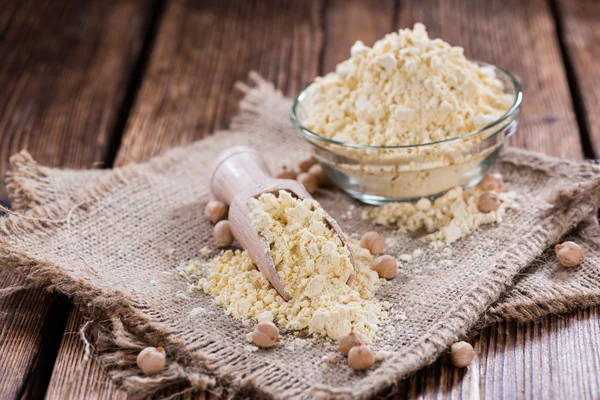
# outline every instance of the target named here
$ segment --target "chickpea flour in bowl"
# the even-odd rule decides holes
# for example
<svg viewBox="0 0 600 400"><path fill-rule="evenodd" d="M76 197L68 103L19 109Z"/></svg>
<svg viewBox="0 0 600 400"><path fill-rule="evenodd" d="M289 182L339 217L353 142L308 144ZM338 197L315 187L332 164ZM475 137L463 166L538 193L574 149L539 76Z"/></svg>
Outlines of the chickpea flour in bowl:
<svg viewBox="0 0 600 400"><path fill-rule="evenodd" d="M460 47L453 47L439 39L430 40L423 25L417 23L413 30L407 29L387 35L370 48L358 42L351 48L352 57L337 66L336 71L316 80L299 94L292 105L291 118L297 134L313 146L315 156L333 181L350 195L366 203L377 204L393 201L408 201L427 196L437 196L456 186L468 187L478 183L495 162L506 139L516 131L523 95L518 81L509 73L497 67L467 60Z"/></svg>

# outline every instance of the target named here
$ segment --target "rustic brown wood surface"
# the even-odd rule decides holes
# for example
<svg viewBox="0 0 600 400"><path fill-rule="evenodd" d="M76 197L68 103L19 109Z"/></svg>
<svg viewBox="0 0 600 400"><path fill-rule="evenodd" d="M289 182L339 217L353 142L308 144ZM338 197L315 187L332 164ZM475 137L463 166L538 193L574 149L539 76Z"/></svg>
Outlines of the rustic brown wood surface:
<svg viewBox="0 0 600 400"><path fill-rule="evenodd" d="M48 294L41 290L21 290L0 300L0 397L14 398L26 394L43 394L46 387L40 387L35 380L35 376L51 374L56 345L51 342L60 339L65 320L64 315L70 307L64 301L59 303L54 296ZM2 270L0 274L0 280L2 287L22 286L23 282L17 278L15 274ZM48 318L55 319L51 325ZM61 310L61 306L67 308Z"/></svg>
<svg viewBox="0 0 600 400"><path fill-rule="evenodd" d="M52 11L31 6L24 11L16 2L0 5L0 56L3 50L14 58L9 76L0 64L0 82L14 88L0 103L0 166L5 167L8 155L28 143L43 164L88 167L94 160L120 164L144 160L172 146L188 143L227 126L239 98L232 90L233 82L245 78L250 70L256 70L288 95L293 95L316 75L327 72L348 56L350 44L359 39L369 45L389 31L423 21L433 35L463 46L468 57L495 63L517 74L524 87L526 98L520 127L511 144L573 159L596 155L600 145L596 112L600 96L599 72L594 62L600 46L599 5L591 0L479 1L475 0L297 1L172 1L165 4L105 3L102 7L75 0ZM469 370L455 370L446 356L398 385L396 398L600 398L600 379L595 372L600 365L600 311L595 308L523 325L504 323L484 330L474 341L478 357ZM34 292L15 294L0 303L6 313L0 321L0 365L11 365L10 372L0 372L0 396L39 395L41 388L28 385L38 360L47 355L43 338L48 330L48 314L66 319L69 306ZM115 386L94 360L84 359L84 348L78 337L78 327L85 321L76 309L70 312L61 343L55 342L56 363L33 374L46 376L48 398L126 398L126 393ZM60 64L51 52L39 55L27 65L31 47L40 53L35 21L60 13L65 32L77 32L53 51L68 55L72 49L89 63L79 71L75 63ZM69 96L44 97L47 82L37 82L38 88L30 89L27 82L35 81L35 68L58 71L49 88L62 88L69 73L79 78L67 83ZM149 11L158 13L156 29L145 35L143 22L135 31L124 30L134 16L147 19ZM143 37L149 56L146 67L136 69L137 76L127 75L142 56L129 53ZM21 52L4 46L11 30L28 33ZM112 76L102 73L103 84L90 77L102 67L94 63L96 52L104 55ZM32 112L26 122L21 115L25 100L43 103L42 111ZM76 30L83 18L87 23L94 46L87 47ZM57 139L39 142L36 136L48 131ZM12 282L4 271L0 276L2 287ZM108 33L105 24L116 21ZM76 150L77 158L64 153ZM53 35L67 35L57 28Z"/></svg>
<svg viewBox="0 0 600 400"><path fill-rule="evenodd" d="M600 158L600 111L600 92L598 88L600 81L600 66L598 62L600 58L600 31L599 27L600 15L600 2L591 0L558 0L554 7L557 23L561 31L561 42L564 48L566 64L570 74L571 85L574 93L575 106L581 122L580 126L584 144L588 151L587 156L591 158Z"/></svg>
<svg viewBox="0 0 600 400"><path fill-rule="evenodd" d="M10 155L25 147L41 163L55 166L88 168L97 163L110 162L114 132L119 129L119 118L142 45L150 8L140 0L93 2L51 1L10 1L0 4L0 115L0 174L4 177ZM39 289L19 292L0 300L0 398L41 397L45 393L58 347L71 306L65 298L48 295ZM20 283L7 271L0 271L0 289ZM7 203L6 192L3 184L0 188L0 201Z"/></svg>
<svg viewBox="0 0 600 400"><path fill-rule="evenodd" d="M96 163L104 163L110 151L111 141L118 123L119 114L143 40L148 11L142 1L75 2L71 1L15 1L8 2L0 20L0 86L3 94L0 99L0 171L4 177L10 155L25 148L33 154L37 161L46 165L79 168L90 168ZM6 197L3 186L0 196Z"/></svg>
<svg viewBox="0 0 600 400"><path fill-rule="evenodd" d="M254 70L286 92L291 93L297 92L317 74L322 41L321 18L322 4L318 1L254 1L242 2L231 0L189 1L168 1L144 81L128 122L116 160L117 164L143 160L174 146L189 143L225 126L237 107L237 96L231 92L235 81L246 79L249 71Z"/></svg>

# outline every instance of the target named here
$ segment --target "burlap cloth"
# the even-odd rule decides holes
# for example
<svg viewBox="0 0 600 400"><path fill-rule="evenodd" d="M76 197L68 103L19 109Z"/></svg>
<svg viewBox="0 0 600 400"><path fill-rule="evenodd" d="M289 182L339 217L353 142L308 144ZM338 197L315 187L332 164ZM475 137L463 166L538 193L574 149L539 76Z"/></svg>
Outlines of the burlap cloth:
<svg viewBox="0 0 600 400"><path fill-rule="evenodd" d="M440 262L439 250L427 249L425 243L393 230L376 227L361 218L357 207L347 219L349 207L358 203L337 190L320 190L315 196L347 232L359 234L375 228L392 242L385 253L396 255L425 247L423 256L404 266L399 276L380 289L376 296L406 315L384 327L374 349L393 351L393 355L366 372L352 372L343 359L334 363L324 362L323 355L337 355L334 344L319 343L304 347L285 346L295 336L284 334L282 346L250 353L245 347L250 324L231 319L207 294L187 293L188 280L177 272L179 264L200 257L200 248L212 245L211 226L201 213L210 196L208 187L209 165L218 152L231 144L245 144L258 148L273 170L304 155L307 149L293 135L288 117L290 101L254 75L256 87L241 86L246 95L230 129L186 147L175 149L144 164L134 164L110 171L81 171L50 169L38 165L25 153L15 154L7 181L14 207L1 222L0 265L20 273L31 284L70 295L90 320L84 331L112 378L133 394L159 396L191 389L206 389L222 394L302 398L314 397L365 398L385 392L401 378L435 360L452 343L464 337L472 329L501 319L527 320L600 302L600 231L595 215L600 199L600 167L566 161L516 149L506 149L497 166L509 188L520 193L521 207L508 213L502 224L484 227L452 245L452 264ZM135 364L135 356L142 347L163 345L169 358L165 373L144 377ZM568 270L557 265L551 246L566 235L581 245L586 257L580 266ZM200 306L209 313L193 319L189 311Z"/></svg>

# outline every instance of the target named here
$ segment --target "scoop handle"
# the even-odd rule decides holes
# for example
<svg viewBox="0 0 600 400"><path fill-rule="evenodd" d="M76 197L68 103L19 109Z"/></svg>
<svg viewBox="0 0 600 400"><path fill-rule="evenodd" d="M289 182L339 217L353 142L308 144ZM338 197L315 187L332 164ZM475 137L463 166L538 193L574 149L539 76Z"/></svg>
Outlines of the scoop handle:
<svg viewBox="0 0 600 400"><path fill-rule="evenodd" d="M246 194L251 195L267 191L269 187L273 185L276 180L270 176L268 169L266 165L256 150L245 146L235 146L225 150L218 155L213 167L210 185L211 191L217 199L229 205L236 196Z"/></svg>

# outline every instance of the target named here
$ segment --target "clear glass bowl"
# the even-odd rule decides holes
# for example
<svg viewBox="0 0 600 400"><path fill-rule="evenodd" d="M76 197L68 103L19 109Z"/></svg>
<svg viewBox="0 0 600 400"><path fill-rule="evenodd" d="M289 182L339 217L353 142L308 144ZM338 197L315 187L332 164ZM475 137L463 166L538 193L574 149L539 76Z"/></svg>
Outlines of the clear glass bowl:
<svg viewBox="0 0 600 400"><path fill-rule="evenodd" d="M297 96L291 108L291 118L297 134L313 146L315 157L336 185L353 197L365 203L376 205L394 201L413 201L423 197L436 197L456 186L468 187L477 184L495 162L504 143L516 130L523 97L520 84L514 76L501 68L478 62L478 64L494 70L498 79L503 82L505 93L513 95L514 99L512 106L502 117L479 130L453 138L419 145L397 146L372 146L341 142L324 138L304 127L301 121L307 112L302 102L306 101L308 86Z"/></svg>

